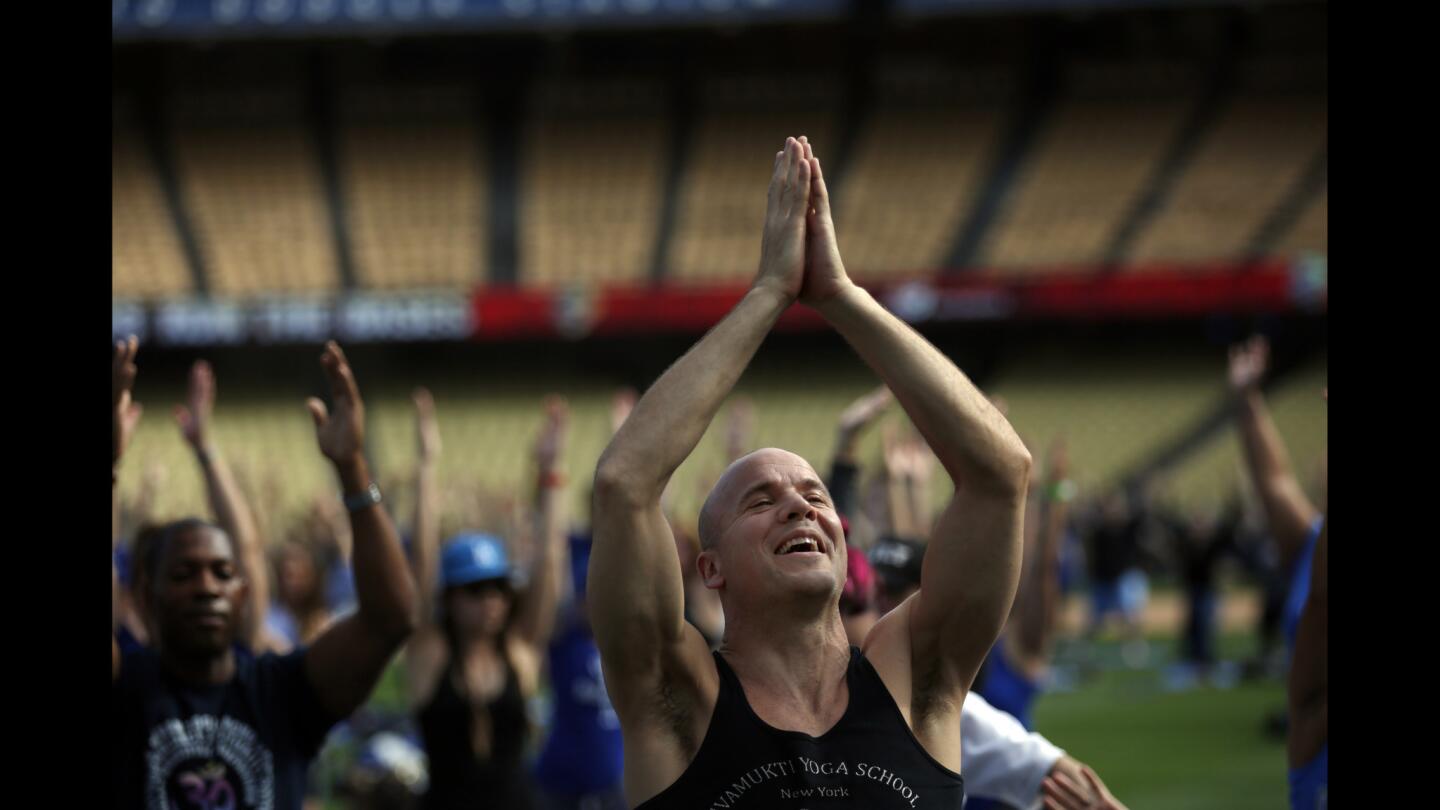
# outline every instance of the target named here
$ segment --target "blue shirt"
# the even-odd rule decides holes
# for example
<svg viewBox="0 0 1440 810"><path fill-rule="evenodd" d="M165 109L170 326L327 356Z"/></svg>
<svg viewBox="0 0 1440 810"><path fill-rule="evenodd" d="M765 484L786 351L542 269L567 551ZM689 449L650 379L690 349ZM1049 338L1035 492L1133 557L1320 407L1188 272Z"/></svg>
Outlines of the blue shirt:
<svg viewBox="0 0 1440 810"><path fill-rule="evenodd" d="M1288 649L1293 651L1300 618L1308 598L1314 554L1324 519L1322 514L1314 522L1308 534L1304 545L1292 568L1284 611L1284 622L1283 629Z"/></svg>
<svg viewBox="0 0 1440 810"><path fill-rule="evenodd" d="M572 614L566 626L551 643L548 656L550 681L554 690L554 713L549 732L536 766L536 780L549 791L572 794L586 793L617 787L622 783L623 763L620 724L609 699L601 674L600 657L589 628Z"/></svg>
<svg viewBox="0 0 1440 810"><path fill-rule="evenodd" d="M1031 709L1035 698L1040 690L1039 685L1010 665L1003 649L1003 636L992 648L985 665L983 682L976 690L993 706L1014 716L1027 731L1033 731Z"/></svg>

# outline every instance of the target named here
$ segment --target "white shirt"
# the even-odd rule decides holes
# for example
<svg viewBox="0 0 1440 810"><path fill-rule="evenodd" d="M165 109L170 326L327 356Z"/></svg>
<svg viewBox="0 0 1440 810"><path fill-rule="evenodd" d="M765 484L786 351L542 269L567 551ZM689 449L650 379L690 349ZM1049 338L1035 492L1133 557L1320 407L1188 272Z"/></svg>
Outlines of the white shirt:
<svg viewBox="0 0 1440 810"><path fill-rule="evenodd" d="M965 784L965 794L995 799L1018 808L1040 807L1041 782L1064 752L1037 733L1027 732L1018 720L1011 715L994 707L972 690L967 695L962 706L961 730L962 736L962 774Z"/></svg>

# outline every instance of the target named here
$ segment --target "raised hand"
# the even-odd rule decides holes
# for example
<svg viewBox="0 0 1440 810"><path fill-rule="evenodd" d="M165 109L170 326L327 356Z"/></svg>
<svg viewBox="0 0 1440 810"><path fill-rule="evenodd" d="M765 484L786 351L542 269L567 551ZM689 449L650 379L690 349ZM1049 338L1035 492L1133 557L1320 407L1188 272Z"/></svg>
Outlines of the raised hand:
<svg viewBox="0 0 1440 810"><path fill-rule="evenodd" d="M564 451L565 442L568 431L568 405L562 397L553 394L546 397L544 401L545 420L534 448L534 455L538 469L543 472L555 469Z"/></svg>
<svg viewBox="0 0 1440 810"><path fill-rule="evenodd" d="M862 396L854 401L840 414L837 424L837 431L843 441L857 435L878 418L893 401L893 395L887 386L881 386L875 390Z"/></svg>
<svg viewBox="0 0 1440 810"><path fill-rule="evenodd" d="M416 412L417 443L419 450L419 454L421 462L432 462L440 456L442 447L432 394L427 388L418 387L411 393Z"/></svg>
<svg viewBox="0 0 1440 810"><path fill-rule="evenodd" d="M819 161L807 139L801 137L805 157L810 169L809 174L811 184L806 225L806 256L804 282L799 295L801 301L814 307L833 298L852 283L846 273L839 252L827 189Z"/></svg>
<svg viewBox="0 0 1440 810"><path fill-rule="evenodd" d="M922 437L911 427L902 432L892 424L884 433L882 442L885 466L888 474L896 478L909 478L921 483L927 482L933 473L935 458Z"/></svg>
<svg viewBox="0 0 1440 810"><path fill-rule="evenodd" d="M1257 335L1242 343L1230 348L1228 376L1230 387L1237 392L1248 391L1258 386L1268 367L1269 347L1268 341L1264 336Z"/></svg>
<svg viewBox="0 0 1440 810"><path fill-rule="evenodd" d="M215 378L211 366L205 360L198 360L192 366L189 378L186 404L175 406L174 415L185 440L197 451L207 450L209 445L208 431L216 396Z"/></svg>
<svg viewBox="0 0 1440 810"><path fill-rule="evenodd" d="M140 404L132 400L133 388L138 371L135 359L138 349L138 338L132 335L127 340L117 341L112 359L112 469L119 461L134 434L143 410Z"/></svg>
<svg viewBox="0 0 1440 810"><path fill-rule="evenodd" d="M315 422L317 438L321 452L337 465L353 462L363 457L364 434L364 407L352 372L340 347L333 341L328 341L321 356L320 362L330 387L334 409L331 413L319 398L309 398L306 404Z"/></svg>
<svg viewBox="0 0 1440 810"><path fill-rule="evenodd" d="M767 207L762 242L762 257L754 286L773 288L791 301L800 295L805 272L806 256L806 220L810 205L812 163L805 159L805 146L802 140L787 137L783 151L776 153L767 199Z"/></svg>
<svg viewBox="0 0 1440 810"><path fill-rule="evenodd" d="M1080 771L1084 784L1076 780L1062 770L1056 770L1042 781L1045 810L1128 810L1109 791L1090 766L1080 765Z"/></svg>
<svg viewBox="0 0 1440 810"><path fill-rule="evenodd" d="M612 397L610 416L611 431L612 435L619 430L633 409L637 399L637 392L632 388L626 387L616 391Z"/></svg>

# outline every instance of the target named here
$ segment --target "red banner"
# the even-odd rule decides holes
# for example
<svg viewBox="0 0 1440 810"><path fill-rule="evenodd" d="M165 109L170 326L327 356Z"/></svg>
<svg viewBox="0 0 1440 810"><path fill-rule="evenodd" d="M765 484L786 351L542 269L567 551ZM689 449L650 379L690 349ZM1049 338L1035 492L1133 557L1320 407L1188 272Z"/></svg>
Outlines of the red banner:
<svg viewBox="0 0 1440 810"><path fill-rule="evenodd" d="M1324 312L1327 300L1324 264L1269 260L1250 264L1164 265L1125 268L1114 272L1073 272L1008 276L982 272L863 284L888 308L904 320L916 324L1015 319L1107 319L1189 317L1220 313ZM475 338L484 339L700 332L716 324L744 296L748 285L692 286L660 285L639 287L580 288L551 290L481 289L474 296ZM823 329L825 322L813 309L797 304L783 314L776 328L782 332Z"/></svg>

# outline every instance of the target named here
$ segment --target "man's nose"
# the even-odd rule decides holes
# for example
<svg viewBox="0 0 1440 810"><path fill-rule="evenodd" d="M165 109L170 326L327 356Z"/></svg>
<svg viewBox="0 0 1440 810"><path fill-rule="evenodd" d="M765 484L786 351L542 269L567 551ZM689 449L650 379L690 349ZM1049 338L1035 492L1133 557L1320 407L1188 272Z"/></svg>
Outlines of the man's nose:
<svg viewBox="0 0 1440 810"><path fill-rule="evenodd" d="M222 591L222 584L220 578L214 573L207 570L200 573L197 578L196 595L211 598L218 598Z"/></svg>
<svg viewBox="0 0 1440 810"><path fill-rule="evenodd" d="M818 514L813 503L799 493L788 494L783 512L786 522L803 518L807 518L811 520L818 520Z"/></svg>

